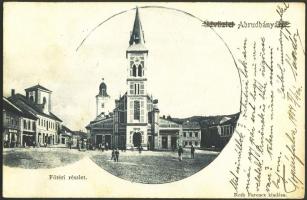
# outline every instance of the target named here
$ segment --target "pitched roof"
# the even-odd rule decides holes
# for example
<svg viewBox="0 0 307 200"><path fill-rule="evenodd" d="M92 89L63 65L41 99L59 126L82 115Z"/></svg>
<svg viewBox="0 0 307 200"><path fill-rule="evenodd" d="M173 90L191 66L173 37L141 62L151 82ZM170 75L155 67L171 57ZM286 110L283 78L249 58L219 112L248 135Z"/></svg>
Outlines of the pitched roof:
<svg viewBox="0 0 307 200"><path fill-rule="evenodd" d="M4 97L3 98L3 106L5 109L9 109L13 110L18 113L21 114L23 113L22 110L12 103L7 99Z"/></svg>
<svg viewBox="0 0 307 200"><path fill-rule="evenodd" d="M29 119L34 119L36 120L37 118L35 114L33 112L29 111L22 106L19 105L15 103L10 101L4 97L3 98L3 104L4 108L8 109L13 110L16 112L18 112L22 117L31 118Z"/></svg>
<svg viewBox="0 0 307 200"><path fill-rule="evenodd" d="M138 9L136 6L136 11L134 23L132 32L130 37L129 44L130 46L134 44L143 44L145 43L144 34L143 32L141 23L139 15Z"/></svg>
<svg viewBox="0 0 307 200"><path fill-rule="evenodd" d="M80 137L85 138L89 137L89 134L81 131L73 131L73 135L80 136Z"/></svg>
<svg viewBox="0 0 307 200"><path fill-rule="evenodd" d="M64 125L62 125L61 128L66 131L69 132L73 132L73 131L69 129L69 128Z"/></svg>
<svg viewBox="0 0 307 200"><path fill-rule="evenodd" d="M198 122L192 121L186 121L182 124L184 130L185 129L200 129L201 128Z"/></svg>
<svg viewBox="0 0 307 200"><path fill-rule="evenodd" d="M30 90L39 89L49 92L53 92L52 91L38 84L36 85L25 89L26 91Z"/></svg>
<svg viewBox="0 0 307 200"><path fill-rule="evenodd" d="M163 118L160 118L159 120L159 124L160 128L180 128L181 124L175 122L171 120Z"/></svg>
<svg viewBox="0 0 307 200"><path fill-rule="evenodd" d="M46 117L51 118L58 121L62 122L62 120L60 119L52 113L47 114L43 112L41 107L33 102L27 99L25 96L18 93L19 94L15 94L15 95L8 98L10 102L11 102L16 105L20 108L27 113L29 113L35 116L38 114L43 116Z"/></svg>
<svg viewBox="0 0 307 200"><path fill-rule="evenodd" d="M89 123L88 128L98 128L109 129L113 129L113 117L109 117L111 118L106 118L98 121L94 121L90 122L90 125Z"/></svg>
<svg viewBox="0 0 307 200"><path fill-rule="evenodd" d="M61 134L64 136L72 136L72 135L74 132L64 125L62 125L61 130Z"/></svg>

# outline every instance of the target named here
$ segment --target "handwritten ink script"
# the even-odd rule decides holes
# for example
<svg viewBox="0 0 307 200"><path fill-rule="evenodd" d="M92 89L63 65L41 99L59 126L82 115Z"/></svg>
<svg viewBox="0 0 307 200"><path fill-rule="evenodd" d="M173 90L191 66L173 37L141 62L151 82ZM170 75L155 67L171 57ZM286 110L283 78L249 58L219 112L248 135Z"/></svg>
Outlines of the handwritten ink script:
<svg viewBox="0 0 307 200"><path fill-rule="evenodd" d="M234 197L257 198L265 198L272 197L276 198L285 197L292 197L291 194L303 193L304 189L304 140L304 93L304 61L305 57L304 48L300 43L300 36L297 27L279 26L279 29L275 29L270 33L269 37L265 35L260 35L254 38L243 38L241 46L238 49L238 56L237 60L242 86L241 114L238 126L234 134L234 141L233 146L236 157L233 166L229 172L229 180L234 192ZM276 11L276 17L281 21L286 20L287 13L291 8L289 4L284 3L277 6ZM268 26L274 26L274 24L268 24Z"/></svg>

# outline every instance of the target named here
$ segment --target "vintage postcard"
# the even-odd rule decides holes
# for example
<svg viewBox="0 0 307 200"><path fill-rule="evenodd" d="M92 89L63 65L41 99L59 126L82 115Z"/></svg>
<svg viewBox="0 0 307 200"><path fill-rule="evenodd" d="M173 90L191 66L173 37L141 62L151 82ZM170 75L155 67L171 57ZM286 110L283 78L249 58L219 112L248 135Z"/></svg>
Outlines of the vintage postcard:
<svg viewBox="0 0 307 200"><path fill-rule="evenodd" d="M305 198L305 4L298 2L250 3L196 2L192 3L140 2L3 2L3 88L2 139L3 197L53 197L62 198L66 197L169 198Z"/></svg>

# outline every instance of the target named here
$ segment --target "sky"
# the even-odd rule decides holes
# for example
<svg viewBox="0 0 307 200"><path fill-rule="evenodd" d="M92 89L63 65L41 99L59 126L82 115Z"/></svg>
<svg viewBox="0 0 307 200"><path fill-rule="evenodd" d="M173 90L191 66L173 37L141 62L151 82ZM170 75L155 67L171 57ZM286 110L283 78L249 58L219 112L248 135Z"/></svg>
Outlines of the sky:
<svg viewBox="0 0 307 200"><path fill-rule="evenodd" d="M127 63L125 54L128 47L130 31L132 30L135 12L135 4L131 3L112 4L76 3L11 3L4 6L4 89L4 96L9 96L12 88L18 93L25 94L24 89L32 86L38 83L52 91L52 112L62 119L64 124L75 130L83 129L95 117L96 104L95 100L102 77L108 87L108 92L113 101L126 91ZM208 116L213 115L233 114L239 112L240 102L240 83L237 71L231 56L222 40L212 30L201 27L201 22L180 12L159 8L140 8L139 11L146 42L145 45L149 51L147 69L146 73L148 80L147 92L159 101L159 107L161 115L170 115L174 117L188 117L196 115ZM124 10L130 10L111 19L92 31L99 24L109 17ZM199 12L195 7L183 8L192 14ZM182 9L184 5L172 3L171 7ZM77 48L87 35L89 35L79 48ZM206 18L206 13L201 16ZM138 6L147 5L143 3Z"/></svg>

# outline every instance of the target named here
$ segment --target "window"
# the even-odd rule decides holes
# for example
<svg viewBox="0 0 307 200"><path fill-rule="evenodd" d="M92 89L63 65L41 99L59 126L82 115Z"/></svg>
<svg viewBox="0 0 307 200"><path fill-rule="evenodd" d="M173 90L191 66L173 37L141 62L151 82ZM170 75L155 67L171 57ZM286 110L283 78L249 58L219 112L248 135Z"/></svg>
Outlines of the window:
<svg viewBox="0 0 307 200"><path fill-rule="evenodd" d="M134 83L132 81L130 84L130 93L131 95L135 94L134 91Z"/></svg>
<svg viewBox="0 0 307 200"><path fill-rule="evenodd" d="M183 132L183 136L186 137L186 132Z"/></svg>
<svg viewBox="0 0 307 200"><path fill-rule="evenodd" d="M43 97L43 104L46 104L46 97Z"/></svg>
<svg viewBox="0 0 307 200"><path fill-rule="evenodd" d="M33 120L32 125L32 130L35 130L36 126L35 128L35 122Z"/></svg>
<svg viewBox="0 0 307 200"><path fill-rule="evenodd" d="M125 122L125 118L124 114L126 113L123 112L118 113L121 115L119 115L120 119L119 118L120 123L124 123Z"/></svg>
<svg viewBox="0 0 307 200"><path fill-rule="evenodd" d="M189 142L189 145L192 145L192 142Z"/></svg>
<svg viewBox="0 0 307 200"><path fill-rule="evenodd" d="M139 94L139 84L134 84L134 94Z"/></svg>
<svg viewBox="0 0 307 200"><path fill-rule="evenodd" d="M140 88L139 93L139 94L143 95L144 93L144 83L140 83L139 88L140 86L139 90Z"/></svg>
<svg viewBox="0 0 307 200"><path fill-rule="evenodd" d="M132 122L133 122L134 114L133 115L134 109L134 102L133 101L129 101L131 102L129 103L130 105L130 109L129 107L130 111L130 116L129 121Z"/></svg>
<svg viewBox="0 0 307 200"><path fill-rule="evenodd" d="M198 137L198 132L195 132L195 137Z"/></svg>
<svg viewBox="0 0 307 200"><path fill-rule="evenodd" d="M137 84L135 84L134 87L134 94L137 94Z"/></svg>
<svg viewBox="0 0 307 200"><path fill-rule="evenodd" d="M189 137L192 137L192 132L189 132Z"/></svg>
<svg viewBox="0 0 307 200"><path fill-rule="evenodd" d="M26 126L26 120L23 120L23 128L26 129L27 129Z"/></svg>
<svg viewBox="0 0 307 200"><path fill-rule="evenodd" d="M151 123L153 122L152 117L152 112L148 112L148 122Z"/></svg>
<svg viewBox="0 0 307 200"><path fill-rule="evenodd" d="M140 102L138 101L134 101L134 120L140 120Z"/></svg>
<svg viewBox="0 0 307 200"><path fill-rule="evenodd" d="M144 122L145 118L144 120L144 101L140 101L140 121L143 122Z"/></svg>
<svg viewBox="0 0 307 200"><path fill-rule="evenodd" d="M32 122L28 121L28 129L31 129L31 123Z"/></svg>
<svg viewBox="0 0 307 200"><path fill-rule="evenodd" d="M189 142L185 142L185 147L188 143Z"/></svg>
<svg viewBox="0 0 307 200"><path fill-rule="evenodd" d="M104 108L104 103L102 103L101 106L101 108Z"/></svg>
<svg viewBox="0 0 307 200"><path fill-rule="evenodd" d="M138 67L138 76L141 77L142 77L142 66L140 64Z"/></svg>
<svg viewBox="0 0 307 200"><path fill-rule="evenodd" d="M195 142L195 146L198 146L198 142Z"/></svg>
<svg viewBox="0 0 307 200"><path fill-rule="evenodd" d="M132 70L132 76L135 77L136 77L137 71L136 67L137 66L133 65Z"/></svg>

